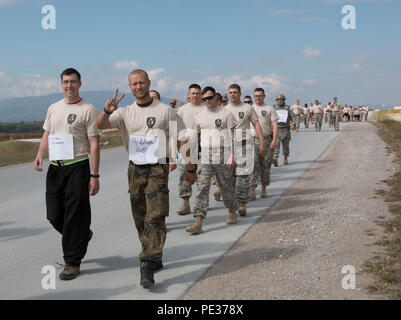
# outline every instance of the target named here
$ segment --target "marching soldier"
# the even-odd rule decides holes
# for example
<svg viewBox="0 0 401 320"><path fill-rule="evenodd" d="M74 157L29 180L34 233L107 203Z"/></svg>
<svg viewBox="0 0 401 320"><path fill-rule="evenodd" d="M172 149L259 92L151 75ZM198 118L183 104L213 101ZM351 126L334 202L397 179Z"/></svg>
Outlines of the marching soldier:
<svg viewBox="0 0 401 320"><path fill-rule="evenodd" d="M295 104L291 106L291 110L294 116L295 120L295 131L297 132L299 131L300 123L300 117L303 112L303 110L301 106L300 105L300 101L298 100L296 100L296 104Z"/></svg>
<svg viewBox="0 0 401 320"><path fill-rule="evenodd" d="M337 98L335 97L333 98L333 102L331 105L332 111L333 123L335 131L339 131L339 123L341 115L342 109L341 105L337 102Z"/></svg>
<svg viewBox="0 0 401 320"><path fill-rule="evenodd" d="M265 143L266 151L262 156L259 152L260 142L259 138L255 136L254 154L255 160L254 170L251 176L250 182L249 199L256 200L255 189L256 189L259 175L261 179L261 198L267 198L267 193L266 188L270 183L270 171L272 163L273 155L277 140L278 130L278 115L273 107L265 104L264 100L266 96L263 88L256 88L254 91L254 95L255 103L253 107L258 115L258 120L262 129Z"/></svg>
<svg viewBox="0 0 401 320"><path fill-rule="evenodd" d="M201 159L198 170L199 176L197 182L198 191L197 192L193 213L195 220L194 224L186 227L186 231L192 234L198 234L203 232L202 227L202 221L206 217L209 204L209 193L212 176L214 173L220 188L224 203L230 212L226 224L234 224L237 220L237 205L235 201L234 182L234 178L233 173L235 165L234 150L234 131L236 124L235 118L226 108L218 105L218 101L214 87L205 87L201 92L202 100L206 106L198 115L194 121L198 133L200 137L201 153Z"/></svg>
<svg viewBox="0 0 401 320"><path fill-rule="evenodd" d="M146 71L137 68L129 74L129 86L136 100L133 104L123 108L117 108L124 95L117 99L118 88L115 92L113 98L107 100L104 109L97 118L96 124L99 129L117 128L120 130L125 147L129 154L129 166L128 171L129 189L132 213L142 247L139 257L141 262L140 271L141 275L140 282L144 288L151 288L154 284L154 272L163 267L162 260L164 246L166 238L166 228L165 219L169 214L169 200L168 179L169 171L176 169L176 164L168 161L170 137L175 139L170 131L170 121L177 123L177 133L186 128L174 109L157 100L152 99L149 92L151 82ZM187 168L187 178L192 184L196 179L195 165L188 161ZM184 138L181 138L180 146L184 143ZM171 143L172 151L176 147ZM176 158L173 153L172 158Z"/></svg>
<svg viewBox="0 0 401 320"><path fill-rule="evenodd" d="M304 104L303 112L304 116L304 124L305 128L308 128L309 126L309 110L307 102L306 104Z"/></svg>
<svg viewBox="0 0 401 320"><path fill-rule="evenodd" d="M177 114L183 121L186 129L195 130L195 120L198 113L205 107L202 103L200 93L202 88L197 84L190 84L188 91L188 95L190 102L182 106L178 109ZM191 185L186 178L187 174L186 169L186 165L182 163L179 163L178 166L180 176L179 179L179 197L183 199L183 205L178 209L177 213L181 215L185 215L190 213L191 211L189 200L192 194L192 189Z"/></svg>
<svg viewBox="0 0 401 320"><path fill-rule="evenodd" d="M323 108L322 106L316 98L314 105L313 106L313 111L315 118L315 128L316 132L321 131L323 114Z"/></svg>
<svg viewBox="0 0 401 320"><path fill-rule="evenodd" d="M65 268L59 276L60 280L71 280L77 277L80 272L80 265L87 251L88 243L92 236L92 231L90 230L91 216L90 195L96 195L99 189L99 163L100 159L99 142L100 131L96 127L96 117L98 112L94 106L80 97L79 90L82 84L80 73L72 67L61 72L61 87L64 93L64 98L49 107L43 127L44 131L37 155L34 161L34 170L42 171L42 163L44 154L48 151L50 163L48 168L46 180L46 196L47 218L51 224L62 236L62 245Z"/></svg>
<svg viewBox="0 0 401 320"><path fill-rule="evenodd" d="M246 130L250 131L250 123L254 126L255 131L260 141L259 153L263 155L266 150L266 146L264 141L263 132L258 121L258 116L251 104L241 103L240 97L241 95L241 90L239 84L231 84L228 91L230 102L225 108L232 113L236 121L237 125L236 127L237 131L241 130L242 136L241 143L243 148L237 148L237 153L253 152L253 149L249 150L249 145L247 149ZM235 195L238 202L238 211L241 216L246 216L246 203L248 202L249 186L249 181L251 172L246 172L250 165L249 163L238 164L238 160L235 172ZM254 160L252 158L252 168L254 164Z"/></svg>
<svg viewBox="0 0 401 320"><path fill-rule="evenodd" d="M283 149L283 155L284 157L283 162L284 166L288 164L288 157L290 152L289 148L289 144L291 139L291 135L290 128L294 131L293 117L289 106L285 104L286 98L284 94L279 94L276 98L276 104L272 107L274 107L279 117L278 122L278 138L275 150L273 156L273 163L277 168L278 164L278 160L280 152L280 147L282 143Z"/></svg>

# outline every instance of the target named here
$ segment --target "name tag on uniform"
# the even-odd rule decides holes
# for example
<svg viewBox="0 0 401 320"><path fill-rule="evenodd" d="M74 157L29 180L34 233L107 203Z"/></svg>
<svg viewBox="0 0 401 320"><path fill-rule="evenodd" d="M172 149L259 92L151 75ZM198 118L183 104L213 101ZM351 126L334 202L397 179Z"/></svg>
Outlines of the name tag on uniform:
<svg viewBox="0 0 401 320"><path fill-rule="evenodd" d="M278 122L282 123L286 123L288 118L288 111L286 110L276 110L277 114L278 114L279 118Z"/></svg>
<svg viewBox="0 0 401 320"><path fill-rule="evenodd" d="M48 136L49 161L63 160L67 160L74 159L74 151L73 138L72 134L53 134Z"/></svg>
<svg viewBox="0 0 401 320"><path fill-rule="evenodd" d="M154 164L158 162L159 138L158 136L134 135L129 135L129 160L135 162L139 162L149 164Z"/></svg>

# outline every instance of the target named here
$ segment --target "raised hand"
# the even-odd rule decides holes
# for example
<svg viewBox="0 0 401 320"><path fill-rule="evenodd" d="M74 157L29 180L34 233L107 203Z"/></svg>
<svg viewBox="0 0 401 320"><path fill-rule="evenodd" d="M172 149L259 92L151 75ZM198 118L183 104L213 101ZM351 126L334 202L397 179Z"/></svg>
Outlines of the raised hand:
<svg viewBox="0 0 401 320"><path fill-rule="evenodd" d="M118 108L118 104L125 96L125 94L124 93L121 97L117 98L118 93L118 89L116 89L114 93L113 98L107 100L105 106L105 111L106 111L111 114L113 112Z"/></svg>

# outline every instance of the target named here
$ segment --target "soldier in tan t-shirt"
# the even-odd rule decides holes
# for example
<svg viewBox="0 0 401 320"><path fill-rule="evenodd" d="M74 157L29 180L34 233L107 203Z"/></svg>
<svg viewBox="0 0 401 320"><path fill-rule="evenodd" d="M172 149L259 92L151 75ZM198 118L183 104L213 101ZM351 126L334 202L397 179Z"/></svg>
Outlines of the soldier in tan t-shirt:
<svg viewBox="0 0 401 320"><path fill-rule="evenodd" d="M316 98L314 105L312 107L315 119L315 130L316 132L321 131L322 124L323 114L324 111L322 106Z"/></svg>
<svg viewBox="0 0 401 320"><path fill-rule="evenodd" d="M183 121L186 129L186 134L188 137L196 132L195 123L197 116L201 110L206 107L202 103L200 95L201 91L201 87L197 84L190 84L188 91L188 95L190 102L182 106L178 109L177 114ZM187 173L185 164L180 163L178 164L179 174L179 197L183 199L183 204L177 211L178 214L183 215L189 214L191 211L189 200L192 194L192 189L191 184L187 181L186 176Z"/></svg>
<svg viewBox="0 0 401 320"><path fill-rule="evenodd" d="M250 131L250 124L252 123L256 133L261 142L258 150L260 154L264 154L266 150L263 134L263 132L258 121L258 116L251 104L241 103L240 96L241 98L241 87L237 84L233 84L229 86L228 91L230 102L225 108L232 113L237 123L236 130L236 134L242 134L242 148L237 148L236 152L244 154L244 148L247 154L253 154L254 150L252 145L254 141L246 140L246 130ZM254 158L252 158L252 164L246 163L239 165L238 163L235 172L235 188L236 198L238 202L238 211L241 216L246 216L246 204L248 201L250 174L252 173L254 164ZM248 168L252 168L251 172L247 173L246 172Z"/></svg>
<svg viewBox="0 0 401 320"><path fill-rule="evenodd" d="M140 283L145 288L151 288L154 284L154 272L163 267L162 260L163 252L166 236L166 230L165 217L169 215L169 197L168 182L169 168L173 171L176 167L175 163L167 163L169 155L169 143L175 139L168 122L176 123L178 133L184 129L184 125L175 110L159 101L153 100L149 94L150 82L148 75L144 70L136 69L129 74L129 86L136 100L133 104L124 108L117 108L124 95L117 99L118 91L117 89L112 99L106 101L105 108L99 115L96 122L98 129L119 128L123 138L124 144L130 155L128 174L130 198L132 213L142 246L142 250L139 256L141 263L140 271L141 275ZM191 184L196 180L195 166L188 161L187 168L187 177ZM184 138L179 136L180 144L184 143ZM132 143L128 148L129 138ZM158 153L155 152L158 144ZM175 155L171 156L175 160Z"/></svg>
<svg viewBox="0 0 401 320"><path fill-rule="evenodd" d="M99 187L99 163L100 159L99 144L99 132L95 125L97 113L96 108L80 97L79 92L81 85L81 76L77 70L70 68L63 71L61 75L61 87L64 93L64 98L49 107L43 127L44 131L37 155L34 161L34 170L42 171L43 158L48 149L50 162L46 179L46 196L47 218L52 225L62 236L62 243L65 265L63 272L59 276L61 280L72 280L80 273L80 264L86 253L89 240L93 237L90 229L91 211L89 196L97 194Z"/></svg>
<svg viewBox="0 0 401 320"><path fill-rule="evenodd" d="M257 186L259 175L261 182L261 198L267 197L266 187L270 184L270 171L273 159L273 153L276 146L278 134L278 120L279 118L275 109L271 106L264 103L264 100L266 96L263 88L256 88L254 91L254 97L255 103L253 107L258 116L258 120L262 130L266 149L266 151L262 156L258 151L261 143L258 137L255 136L255 148L254 155L255 159L254 170L251 176L250 180L249 199L256 200L255 190Z"/></svg>
<svg viewBox="0 0 401 320"><path fill-rule="evenodd" d="M196 196L193 215L195 219L194 224L186 227L186 231L192 234L198 234L202 232L202 220L206 217L209 204L209 194L211 182L211 177L214 173L220 187L224 202L229 211L229 215L226 224L232 224L236 223L236 206L232 171L234 171L235 161L233 150L233 135L236 122L232 114L224 107L218 106L217 101L217 97L215 89L211 87L205 87L202 91L202 99L206 105L198 115L195 120L195 125L200 136L201 154L199 169L199 178L197 182L198 191Z"/></svg>
<svg viewBox="0 0 401 320"><path fill-rule="evenodd" d="M302 106L300 104L300 100L297 99L295 104L291 106L291 111L293 114L294 115L295 131L299 132L300 122L300 117L303 112Z"/></svg>

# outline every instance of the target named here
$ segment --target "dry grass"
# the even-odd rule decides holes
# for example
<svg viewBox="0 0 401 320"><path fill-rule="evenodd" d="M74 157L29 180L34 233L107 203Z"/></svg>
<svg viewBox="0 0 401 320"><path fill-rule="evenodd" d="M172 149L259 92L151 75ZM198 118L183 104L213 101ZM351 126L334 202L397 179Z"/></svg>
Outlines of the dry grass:
<svg viewBox="0 0 401 320"><path fill-rule="evenodd" d="M383 197L393 215L391 219L380 223L385 229L388 236L376 243L385 248L385 252L373 258L372 260L365 263L365 271L373 275L375 279L374 284L370 286L370 290L375 293L382 293L393 299L401 300L401 122L386 119L386 114L389 113L386 110L379 112L379 121L376 123L380 137L386 142L388 152L395 155L394 160L398 168L391 177L383 181L387 184L388 188L384 190L378 190L377 193Z"/></svg>
<svg viewBox="0 0 401 320"><path fill-rule="evenodd" d="M19 141L15 141L18 139L26 139L41 138L42 134L30 133L17 133L19 134L0 134L0 167L16 164L31 162L35 159L39 145L39 143L35 143ZM118 130L108 130L103 132L100 138L100 148L105 149L122 146L122 140ZM10 135L14 138L10 141Z"/></svg>

